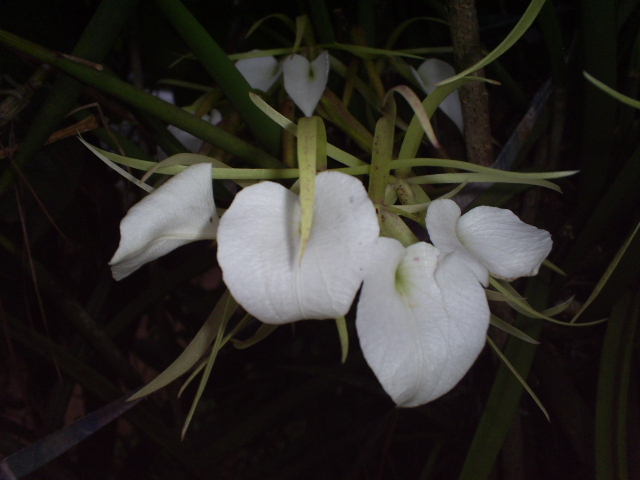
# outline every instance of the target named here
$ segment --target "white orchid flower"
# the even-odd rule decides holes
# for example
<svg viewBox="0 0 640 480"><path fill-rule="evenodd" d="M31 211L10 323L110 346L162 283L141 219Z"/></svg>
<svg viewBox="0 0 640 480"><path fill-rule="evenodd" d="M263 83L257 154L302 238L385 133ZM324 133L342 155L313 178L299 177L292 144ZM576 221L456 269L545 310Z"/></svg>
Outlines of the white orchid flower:
<svg viewBox="0 0 640 480"><path fill-rule="evenodd" d="M532 276L537 274L541 264L550 252L552 245L551 235L546 231L524 223L510 210L487 206L476 207L461 217L461 210L454 201L440 199L432 202L427 210L426 224L432 243L443 253L455 252L459 256L464 257L467 264L475 273L480 282L486 286L489 272L496 277L511 280L524 276Z"/></svg>
<svg viewBox="0 0 640 480"><path fill-rule="evenodd" d="M328 80L329 68L329 54L325 50L311 63L305 57L295 54L284 59L281 66L273 56L243 59L236 62L236 66L248 82L252 88L266 91L272 86L282 73L284 81L284 89L294 102L306 116L312 116L325 89Z"/></svg>
<svg viewBox="0 0 640 480"><path fill-rule="evenodd" d="M233 296L246 311L265 323L282 324L298 320L336 318L346 314L362 281L371 258L379 230L375 209L360 181L348 175L336 172L324 172L317 175L312 229L304 254L300 259L300 235L301 210L299 197L279 184L271 182L263 182L246 188L239 192L221 220L218 232L218 261L223 273L223 279Z"/></svg>
<svg viewBox="0 0 640 480"><path fill-rule="evenodd" d="M218 217L213 199L212 182L212 167L210 163L191 165L170 179L131 208L120 223L121 238L119 246L110 262L113 276L117 281L126 277L146 263L166 254L178 247L195 240L214 239L217 231Z"/></svg>
<svg viewBox="0 0 640 480"><path fill-rule="evenodd" d="M427 60L421 64L417 71L412 67L410 67L415 79L427 95L428 95L436 89L435 84L440 82L455 75L456 73L453 67L446 62L435 58ZM438 106L455 124L461 132L464 132L464 126L460 100L458 91L456 89Z"/></svg>
<svg viewBox="0 0 640 480"><path fill-rule="evenodd" d="M473 273L460 257L443 254L430 244L421 242L405 248L395 239L379 238L373 260L364 281L358 305L356 323L360 344L365 358L383 387L398 406L407 407L422 405L439 397L455 386L473 364L484 345L490 315L484 290Z"/></svg>
<svg viewBox="0 0 640 480"><path fill-rule="evenodd" d="M396 240L380 238L371 264L365 277L358 306L356 324L364 356L385 390L399 406L408 407L422 405L446 393L457 384L471 366L484 346L490 315L486 297L481 284L487 285L489 273L508 279L535 274L551 249L551 239L548 232L523 223L511 211L490 207L479 207L460 217L460 208L452 200L436 200L428 207L426 223L434 246L421 242L405 248Z"/></svg>

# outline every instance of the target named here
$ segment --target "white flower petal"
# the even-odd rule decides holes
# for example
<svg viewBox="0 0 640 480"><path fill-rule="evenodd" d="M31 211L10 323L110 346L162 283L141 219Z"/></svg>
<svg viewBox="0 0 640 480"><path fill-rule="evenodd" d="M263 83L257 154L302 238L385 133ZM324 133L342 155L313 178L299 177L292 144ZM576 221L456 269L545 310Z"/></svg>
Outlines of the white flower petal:
<svg viewBox="0 0 640 480"><path fill-rule="evenodd" d="M446 393L457 384L471 366L484 346L490 316L485 294L474 275L456 255L441 254L433 245L421 242L405 248L395 239L379 238L375 254L364 281L358 306L356 324L361 345L365 358L385 390L399 406L407 407L418 406L433 400Z"/></svg>
<svg viewBox="0 0 640 480"><path fill-rule="evenodd" d="M481 206L471 210L459 219L457 225L457 235L466 248L487 267L492 274L507 279L514 279L519 277L536 275L541 264L551 251L552 241L549 232L524 223L510 210L487 206Z"/></svg>
<svg viewBox="0 0 640 480"><path fill-rule="evenodd" d="M454 253L460 257L475 274L478 280L482 285L487 286L489 272L486 266L469 251L461 242L457 233L457 223L461 213L459 206L453 201L448 199L439 199L434 201L429 205L426 216L426 224L432 244L444 253Z"/></svg>
<svg viewBox="0 0 640 480"><path fill-rule="evenodd" d="M264 182L244 189L237 194L232 204L221 219L218 234L218 261L223 271L224 281L234 297L248 312L265 323L281 324L303 319L321 319L338 317L346 314L363 279L379 230L375 210L361 182L351 176L336 172L323 172L317 176L313 223L309 241L301 261L299 256L300 240L300 198L281 185L270 182Z"/></svg>
<svg viewBox="0 0 640 480"><path fill-rule="evenodd" d="M238 60L235 65L250 85L252 89L255 89L267 92L279 77L281 72L279 62L272 56L267 56L263 57L258 57Z"/></svg>
<svg viewBox="0 0 640 480"><path fill-rule="evenodd" d="M167 128L187 149L189 152L198 153L202 146L203 140L172 125ZM205 115L201 118L215 126L222 121L221 113L216 109L212 109L210 114Z"/></svg>
<svg viewBox="0 0 640 480"><path fill-rule="evenodd" d="M214 204L211 178L212 168L211 163L192 165L176 175L131 208L120 224L121 238L119 246L110 262L114 279L119 280L129 275L146 263L166 254L178 247L195 240L215 238L218 221L218 217Z"/></svg>
<svg viewBox="0 0 640 480"><path fill-rule="evenodd" d="M296 54L288 57L283 61L283 74L285 90L294 102L307 117L312 116L315 109L325 89L327 83L329 71L329 57L328 52L324 51L311 63L304 57Z"/></svg>
<svg viewBox="0 0 640 480"><path fill-rule="evenodd" d="M427 95L434 91L436 87L434 85L456 74L453 66L441 60L433 58L427 60L420 65L417 72L412 68L414 76L424 90ZM464 127L460 100L458 91L454 90L438 107L454 122L461 132L464 132Z"/></svg>

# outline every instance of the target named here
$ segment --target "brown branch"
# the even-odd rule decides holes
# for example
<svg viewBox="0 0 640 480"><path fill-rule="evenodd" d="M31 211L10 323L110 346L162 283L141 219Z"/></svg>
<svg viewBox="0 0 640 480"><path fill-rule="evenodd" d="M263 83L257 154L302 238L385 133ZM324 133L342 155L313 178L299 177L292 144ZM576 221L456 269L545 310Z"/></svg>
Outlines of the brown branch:
<svg viewBox="0 0 640 480"><path fill-rule="evenodd" d="M493 156L489 112L488 96L484 82L474 82L463 86L459 89L465 132L465 138L468 158L471 162L486 166L490 166L493 162ZM482 52L479 37L479 29L475 6L475 0L447 0L447 7L453 44L455 68L459 71L465 70L482 59ZM475 75L484 76L483 70L478 70Z"/></svg>

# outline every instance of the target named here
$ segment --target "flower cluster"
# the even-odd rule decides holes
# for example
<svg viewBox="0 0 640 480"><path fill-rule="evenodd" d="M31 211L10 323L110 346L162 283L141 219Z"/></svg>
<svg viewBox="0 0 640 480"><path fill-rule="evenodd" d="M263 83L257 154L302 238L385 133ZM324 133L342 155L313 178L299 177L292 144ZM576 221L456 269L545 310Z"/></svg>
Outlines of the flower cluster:
<svg viewBox="0 0 640 480"><path fill-rule="evenodd" d="M399 406L417 406L437 398L455 386L475 360L483 346L490 315L484 288L490 275L508 279L535 274L552 247L549 233L521 222L511 211L492 207L478 207L463 215L453 200L434 200L427 210L426 223L433 245L421 241L406 248L394 239L380 237L376 211L360 181L343 173L327 171L317 175L312 229L304 254L300 256L300 232L301 210L299 197L279 184L267 181L244 188L218 222L212 194L210 163L190 166L131 208L121 224L121 243L111 262L114 278L122 279L144 264L192 240L218 238L218 261L231 294L247 312L265 323L282 324L304 319L336 318L346 314L362 284L355 322L364 356L386 391Z"/></svg>

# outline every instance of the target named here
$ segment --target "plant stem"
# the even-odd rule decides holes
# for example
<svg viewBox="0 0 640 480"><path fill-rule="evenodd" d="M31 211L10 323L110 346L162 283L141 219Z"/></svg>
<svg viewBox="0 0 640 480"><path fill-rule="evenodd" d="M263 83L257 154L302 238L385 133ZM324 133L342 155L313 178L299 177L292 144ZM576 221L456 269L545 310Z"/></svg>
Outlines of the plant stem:
<svg viewBox="0 0 640 480"><path fill-rule="evenodd" d="M464 122L465 136L468 158L471 162L490 167L493 161L488 99L487 91L483 82L475 82L460 87L459 92ZM447 7L450 23L450 28L453 44L455 66L460 72L482 60L482 52L479 37L479 29L475 6L475 0L447 0ZM484 76L484 70L473 73L478 76Z"/></svg>

